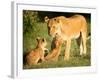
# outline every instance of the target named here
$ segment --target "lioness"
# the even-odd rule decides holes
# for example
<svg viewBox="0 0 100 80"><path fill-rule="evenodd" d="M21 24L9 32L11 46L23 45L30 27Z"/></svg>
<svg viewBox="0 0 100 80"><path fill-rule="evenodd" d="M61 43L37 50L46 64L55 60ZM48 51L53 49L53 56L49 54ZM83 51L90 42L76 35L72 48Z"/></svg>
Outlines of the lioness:
<svg viewBox="0 0 100 80"><path fill-rule="evenodd" d="M37 45L36 49L32 50L26 57L26 60L27 64L31 66L31 65L36 64L37 64L40 59L43 61L45 60L44 57L44 51L47 50L49 50L45 48L47 44L46 40L44 38L42 39L38 37L37 40Z"/></svg>
<svg viewBox="0 0 100 80"><path fill-rule="evenodd" d="M58 59L59 54L60 56L60 52L63 41L57 34L56 36L53 40L53 44L54 46L52 50L45 58L45 60L50 61L57 61Z"/></svg>
<svg viewBox="0 0 100 80"><path fill-rule="evenodd" d="M68 18L63 16L56 17L49 19L46 15L45 20L46 24L47 22L48 30L49 34L53 37L55 37L56 33L57 34L65 41L66 41L66 46L64 60L69 60L70 53L71 41L73 38L76 39L80 37L81 37L80 40L80 55L85 54L86 54L86 44L87 30L87 23L85 17L81 15L75 15L73 16Z"/></svg>

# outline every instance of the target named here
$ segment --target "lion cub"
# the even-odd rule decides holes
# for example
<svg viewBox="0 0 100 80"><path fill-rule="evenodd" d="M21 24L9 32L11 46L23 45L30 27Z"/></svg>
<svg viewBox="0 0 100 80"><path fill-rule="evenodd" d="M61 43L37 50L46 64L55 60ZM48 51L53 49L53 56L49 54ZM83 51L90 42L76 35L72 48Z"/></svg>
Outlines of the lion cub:
<svg viewBox="0 0 100 80"><path fill-rule="evenodd" d="M49 49L45 48L47 44L46 39L42 38L44 39L42 39L38 37L37 40L37 47L29 53L26 57L26 61L28 65L32 65L37 64L40 59L43 61L45 61L44 56L45 50L49 51L47 50Z"/></svg>
<svg viewBox="0 0 100 80"><path fill-rule="evenodd" d="M60 56L60 52L63 41L60 37L61 36L56 35L56 36L53 41L53 46L54 46L51 52L51 53L48 54L45 58L45 60L50 61L57 61L58 59L59 54Z"/></svg>

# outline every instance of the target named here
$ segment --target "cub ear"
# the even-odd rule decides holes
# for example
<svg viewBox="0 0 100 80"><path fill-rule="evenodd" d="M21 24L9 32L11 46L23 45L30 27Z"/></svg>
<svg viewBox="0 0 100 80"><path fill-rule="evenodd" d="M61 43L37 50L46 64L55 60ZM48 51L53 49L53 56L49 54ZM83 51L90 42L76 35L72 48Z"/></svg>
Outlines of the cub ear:
<svg viewBox="0 0 100 80"><path fill-rule="evenodd" d="M44 43L44 38L42 40Z"/></svg>
<svg viewBox="0 0 100 80"><path fill-rule="evenodd" d="M44 43L46 41L44 37L42 40Z"/></svg>
<svg viewBox="0 0 100 80"><path fill-rule="evenodd" d="M39 41L40 39L40 37L37 37L36 40Z"/></svg>
<svg viewBox="0 0 100 80"><path fill-rule="evenodd" d="M49 20L48 16L47 15L46 17L45 15L44 20L47 24Z"/></svg>

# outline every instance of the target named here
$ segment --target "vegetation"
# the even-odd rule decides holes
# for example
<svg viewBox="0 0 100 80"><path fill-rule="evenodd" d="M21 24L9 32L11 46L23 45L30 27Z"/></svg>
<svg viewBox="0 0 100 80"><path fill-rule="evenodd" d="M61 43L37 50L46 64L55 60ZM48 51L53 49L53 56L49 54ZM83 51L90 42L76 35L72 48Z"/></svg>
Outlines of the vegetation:
<svg viewBox="0 0 100 80"><path fill-rule="evenodd" d="M49 12L37 11L23 10L23 56L30 52L31 50L35 48L37 43L36 40L37 37L42 37L46 38L47 42L48 42L47 47L50 51L51 49L51 47L52 37L48 35L48 33L47 24L43 21L45 16L53 17L61 15L63 15L67 17L71 16L77 13L59 13L58 15L58 12ZM31 67L27 65L26 66L23 62L23 68L26 69L42 68L49 68L64 67L70 67L85 66L90 66L91 64L91 53L90 55L91 51L90 53L91 49L91 41L90 38L87 42L87 55L85 56L80 56L79 53L79 47L76 42L76 40L74 40L72 41L70 59L69 61L64 61L63 59L64 55L65 45L63 44L62 46L61 53L57 62L40 62L39 64L31 66ZM82 15L86 17L88 24L88 34L91 33L90 22L91 16L90 14L86 14L80 13Z"/></svg>

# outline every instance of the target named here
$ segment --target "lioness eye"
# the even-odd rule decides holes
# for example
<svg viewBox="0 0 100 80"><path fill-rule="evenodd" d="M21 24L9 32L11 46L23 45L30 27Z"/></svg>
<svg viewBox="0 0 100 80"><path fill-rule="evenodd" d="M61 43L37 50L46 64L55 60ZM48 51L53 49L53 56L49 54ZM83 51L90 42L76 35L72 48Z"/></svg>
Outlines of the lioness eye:
<svg viewBox="0 0 100 80"><path fill-rule="evenodd" d="M55 26L52 27L55 28Z"/></svg>

